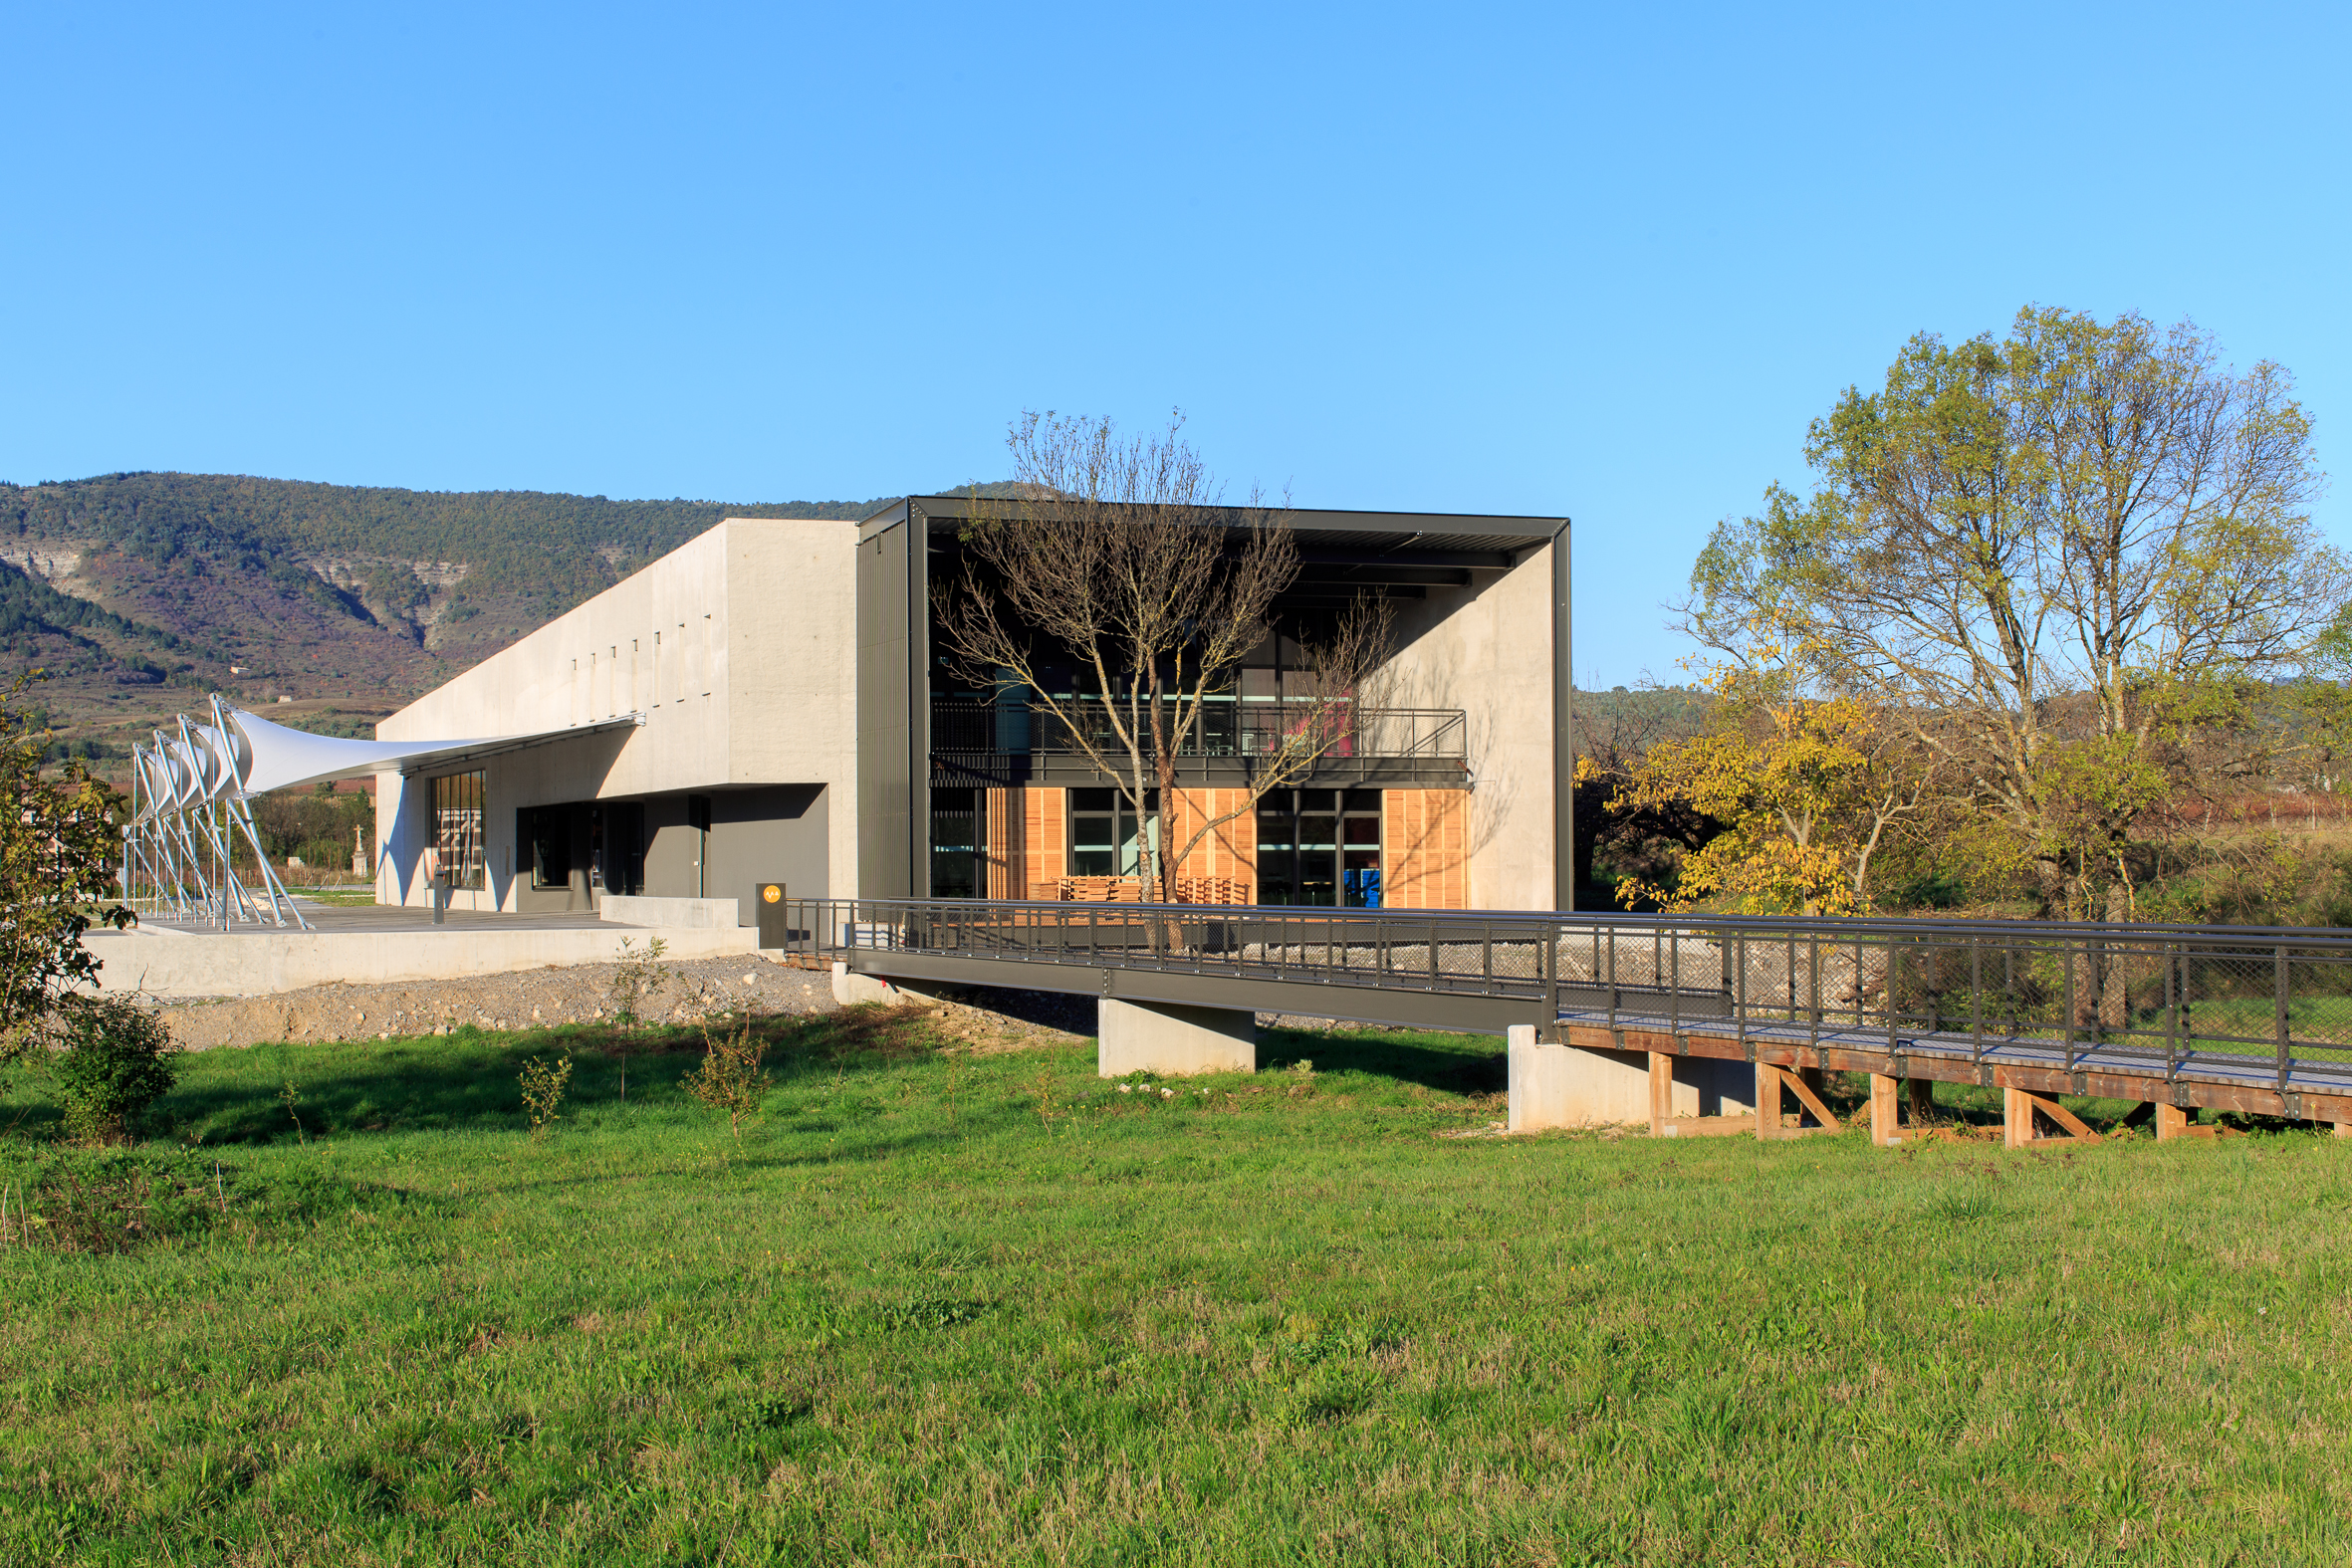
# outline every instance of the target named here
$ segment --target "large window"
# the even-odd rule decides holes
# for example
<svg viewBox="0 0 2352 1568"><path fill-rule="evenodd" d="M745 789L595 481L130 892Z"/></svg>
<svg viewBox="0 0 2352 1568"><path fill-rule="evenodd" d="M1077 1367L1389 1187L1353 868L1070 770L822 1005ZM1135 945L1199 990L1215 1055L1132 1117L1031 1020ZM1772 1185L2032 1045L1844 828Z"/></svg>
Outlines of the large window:
<svg viewBox="0 0 2352 1568"><path fill-rule="evenodd" d="M447 876L453 888L481 890L485 885L484 822L485 773L479 771L431 779L436 871Z"/></svg>
<svg viewBox="0 0 2352 1568"><path fill-rule="evenodd" d="M1157 790L1145 790L1144 818L1139 822L1136 812L1121 790L1105 787L1071 789L1068 793L1069 871L1072 876L1131 876L1140 874L1146 840L1156 842Z"/></svg>
<svg viewBox="0 0 2352 1568"><path fill-rule="evenodd" d="M529 857L530 886L537 891L567 890L578 884L592 893L637 894L643 889L644 837L644 805L637 801L556 803L524 808L517 813L518 838Z"/></svg>
<svg viewBox="0 0 2352 1568"><path fill-rule="evenodd" d="M1260 904L1362 908L1381 908L1381 796L1378 790L1301 789L1270 791L1260 802L1257 819L1257 900Z"/></svg>

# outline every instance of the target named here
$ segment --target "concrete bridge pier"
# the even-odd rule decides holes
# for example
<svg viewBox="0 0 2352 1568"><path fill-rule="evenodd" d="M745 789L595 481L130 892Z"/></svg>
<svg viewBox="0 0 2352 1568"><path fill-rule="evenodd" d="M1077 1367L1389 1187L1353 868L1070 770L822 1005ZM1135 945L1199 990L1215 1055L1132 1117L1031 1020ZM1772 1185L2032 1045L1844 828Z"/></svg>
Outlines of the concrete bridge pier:
<svg viewBox="0 0 2352 1568"><path fill-rule="evenodd" d="M1512 1133L1616 1124L1674 1124L1681 1132L1754 1130L1755 1089L1752 1070L1745 1062L1699 1057L1654 1055L1648 1051L1599 1049L1537 1042L1534 1025L1513 1025L1508 1029L1509 1129ZM1705 1129L1681 1126L1705 1120ZM1745 1124L1725 1120L1748 1116Z"/></svg>
<svg viewBox="0 0 2352 1568"><path fill-rule="evenodd" d="M1173 1076L1220 1072L1256 1072L1257 1065L1255 1011L1151 1002L1138 1002L1104 998L1098 1002L1098 1076L1110 1079L1138 1071Z"/></svg>
<svg viewBox="0 0 2352 1568"><path fill-rule="evenodd" d="M844 1007L864 1004L936 1006L944 987L931 984L852 972L844 962L836 961L831 965L831 991L836 1004Z"/></svg>

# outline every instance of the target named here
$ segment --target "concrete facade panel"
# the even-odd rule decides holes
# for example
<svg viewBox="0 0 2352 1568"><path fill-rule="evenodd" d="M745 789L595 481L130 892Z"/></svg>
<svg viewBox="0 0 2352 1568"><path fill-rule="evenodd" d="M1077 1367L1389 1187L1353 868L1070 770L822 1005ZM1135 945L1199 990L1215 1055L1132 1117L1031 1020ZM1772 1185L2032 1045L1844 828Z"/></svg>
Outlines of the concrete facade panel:
<svg viewBox="0 0 2352 1568"><path fill-rule="evenodd" d="M1403 604L1398 623L1399 650L1379 679L1372 701L1381 706L1457 708L1465 712L1472 786L1461 829L1468 870L1463 907L1544 909L1554 904L1553 671L1550 545L1537 547L1508 572L1479 572L1469 587L1431 587L1425 600Z"/></svg>

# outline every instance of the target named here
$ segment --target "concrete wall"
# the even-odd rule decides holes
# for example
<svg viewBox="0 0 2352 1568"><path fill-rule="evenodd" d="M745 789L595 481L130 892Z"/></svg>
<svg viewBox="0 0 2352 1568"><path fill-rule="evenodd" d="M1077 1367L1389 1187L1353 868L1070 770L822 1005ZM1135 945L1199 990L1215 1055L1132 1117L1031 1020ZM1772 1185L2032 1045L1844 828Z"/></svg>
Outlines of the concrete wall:
<svg viewBox="0 0 2352 1568"><path fill-rule="evenodd" d="M760 881L783 880L791 897L821 897L829 880L831 790L810 785L792 785L758 789L738 789L715 794L706 897L736 897L743 926L756 925L756 886Z"/></svg>
<svg viewBox="0 0 2352 1568"><path fill-rule="evenodd" d="M486 760L488 888L453 895L454 907L513 910L528 879L528 847L515 842L518 807L586 800L723 792L749 785L796 785L823 793L823 847L812 852L795 839L796 894L854 894L856 770L851 648L854 623L854 524L832 520L728 520L378 724L378 738L396 740L507 735L582 725L634 711L646 719L639 727L547 744ZM427 779L377 775L377 901L420 905L430 899L421 864L431 837ZM684 802L647 799L647 891L672 897L693 894L691 861L679 872Z"/></svg>
<svg viewBox="0 0 2352 1568"><path fill-rule="evenodd" d="M1651 1119L1649 1054L1641 1051L1603 1050L1537 1042L1532 1026L1511 1027L1508 1036L1508 1128L1514 1133L1612 1125L1647 1124ZM1730 1116L1754 1113L1755 1069L1748 1062L1679 1055L1673 1059L1669 1113L1675 1117Z"/></svg>
<svg viewBox="0 0 2352 1568"><path fill-rule="evenodd" d="M1426 600L1400 605L1397 653L1382 677L1376 700L1386 706L1461 708L1465 714L1472 787L1464 838L1470 866L1468 897L1470 908L1548 909L1555 905L1552 681L1551 545L1543 545L1506 573L1477 572L1467 588L1431 587Z"/></svg>
<svg viewBox="0 0 2352 1568"><path fill-rule="evenodd" d="M1242 1010L1105 998L1098 1000L1098 1077L1111 1078L1139 1072L1167 1075L1257 1071L1256 1013Z"/></svg>
<svg viewBox="0 0 2352 1568"><path fill-rule="evenodd" d="M713 929L734 930L742 925L736 899L608 895L599 902L598 918L620 925L704 930Z"/></svg>
<svg viewBox="0 0 2352 1568"><path fill-rule="evenodd" d="M794 885L795 896L822 896L828 884L831 896L857 896L857 730L854 673L856 523L841 521L751 522L731 520L727 584L730 657L734 687L726 783L732 784L823 784L823 845L797 862L812 880ZM747 870L746 878L792 872L782 864L772 871Z"/></svg>

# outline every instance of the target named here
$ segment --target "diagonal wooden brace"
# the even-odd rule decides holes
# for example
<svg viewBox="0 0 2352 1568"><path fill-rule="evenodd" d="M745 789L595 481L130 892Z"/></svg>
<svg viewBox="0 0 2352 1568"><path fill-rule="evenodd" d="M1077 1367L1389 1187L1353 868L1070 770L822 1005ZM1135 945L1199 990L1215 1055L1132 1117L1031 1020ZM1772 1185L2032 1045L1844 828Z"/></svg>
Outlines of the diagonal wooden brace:
<svg viewBox="0 0 2352 1568"><path fill-rule="evenodd" d="M2100 1142L2100 1135L2054 1099L2017 1088L2004 1088L2004 1147L2023 1148L2036 1142L2081 1141ZM2053 1139L2036 1139L2033 1118L2036 1111L2061 1130Z"/></svg>
<svg viewBox="0 0 2352 1568"><path fill-rule="evenodd" d="M1796 1118L1784 1119L1781 1094L1783 1088L1795 1094L1804 1110L1809 1111L1820 1124L1818 1131L1834 1134L1842 1130L1839 1122L1808 1084L1795 1072L1760 1060L1757 1064L1757 1134L1760 1139L1801 1136L1806 1130L1795 1125Z"/></svg>

